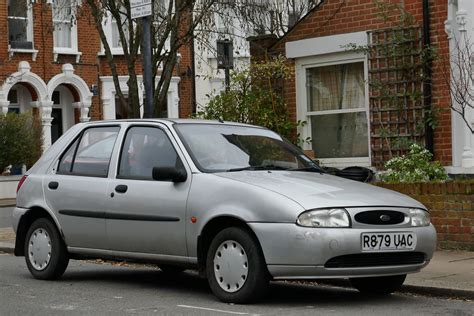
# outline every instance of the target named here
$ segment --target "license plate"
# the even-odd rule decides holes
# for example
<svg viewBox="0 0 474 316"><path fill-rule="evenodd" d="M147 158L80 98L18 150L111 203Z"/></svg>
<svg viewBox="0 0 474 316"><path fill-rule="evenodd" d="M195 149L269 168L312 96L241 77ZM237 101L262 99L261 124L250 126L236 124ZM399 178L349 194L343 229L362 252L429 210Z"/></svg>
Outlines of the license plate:
<svg viewBox="0 0 474 316"><path fill-rule="evenodd" d="M361 241L362 251L378 251L401 250L411 250L415 249L417 241L416 234L411 232L397 232L391 233L382 232L378 233L362 233L361 237Z"/></svg>

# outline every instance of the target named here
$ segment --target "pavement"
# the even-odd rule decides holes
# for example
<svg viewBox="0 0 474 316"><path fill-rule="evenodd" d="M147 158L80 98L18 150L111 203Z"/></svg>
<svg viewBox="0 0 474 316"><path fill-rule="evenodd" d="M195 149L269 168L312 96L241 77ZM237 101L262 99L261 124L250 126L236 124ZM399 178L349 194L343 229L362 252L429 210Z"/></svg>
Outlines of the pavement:
<svg viewBox="0 0 474 316"><path fill-rule="evenodd" d="M408 275L401 292L405 292L433 296L450 297L454 297L463 299L474 300L474 252L445 250L437 250L429 265L418 273ZM15 241L15 233L10 226L5 228L0 228L0 252L13 254ZM327 281L317 281L317 283L322 283L345 287L351 286L347 280L329 280ZM11 201L0 200L0 207L12 206L15 203Z"/></svg>

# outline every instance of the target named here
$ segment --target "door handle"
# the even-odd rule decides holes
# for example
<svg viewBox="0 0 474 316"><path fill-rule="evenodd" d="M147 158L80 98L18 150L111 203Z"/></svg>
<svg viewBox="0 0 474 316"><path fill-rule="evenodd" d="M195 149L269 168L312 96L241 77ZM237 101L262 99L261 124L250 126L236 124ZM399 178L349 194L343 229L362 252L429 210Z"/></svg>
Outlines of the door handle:
<svg viewBox="0 0 474 316"><path fill-rule="evenodd" d="M49 182L48 187L48 188L52 190L56 190L59 186L59 183L55 181L51 181L53 182Z"/></svg>
<svg viewBox="0 0 474 316"><path fill-rule="evenodd" d="M126 192L128 188L127 185L118 185L115 187L115 191L118 193L124 193Z"/></svg>

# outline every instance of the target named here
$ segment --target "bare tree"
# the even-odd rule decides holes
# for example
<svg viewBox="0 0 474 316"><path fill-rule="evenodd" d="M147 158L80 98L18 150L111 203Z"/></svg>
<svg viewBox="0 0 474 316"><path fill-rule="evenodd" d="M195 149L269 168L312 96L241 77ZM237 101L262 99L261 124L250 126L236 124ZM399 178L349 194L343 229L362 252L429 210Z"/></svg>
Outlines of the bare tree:
<svg viewBox="0 0 474 316"><path fill-rule="evenodd" d="M242 25L245 25L249 31L257 35L266 34L274 34L281 37L312 9L323 0L241 0L233 2L232 0L230 5L234 10Z"/></svg>
<svg viewBox="0 0 474 316"><path fill-rule="evenodd" d="M131 19L130 0L83 0L90 10L104 50L107 61L112 73L116 94L122 104L132 117L140 117L139 84L137 77L136 65L141 61L142 32L141 21ZM154 116L160 116L166 103L168 90L178 58L180 48L191 43L197 25L205 24L209 21L210 9L216 0L153 0L152 33L152 66L153 78L158 82L153 82L154 110ZM126 63L129 78L127 83L128 87L128 94L126 98L120 87L117 66L104 28L106 23L113 20L116 26L123 52L124 59Z"/></svg>
<svg viewBox="0 0 474 316"><path fill-rule="evenodd" d="M451 95L451 108L454 112L458 113L470 131L470 132L474 134L474 128L469 120L468 111L474 111L474 71L473 67L474 59L474 48L470 41L469 37L462 33L461 33L459 37L453 36L454 46L454 52L449 55L450 59L449 62L445 62L443 71L445 79Z"/></svg>

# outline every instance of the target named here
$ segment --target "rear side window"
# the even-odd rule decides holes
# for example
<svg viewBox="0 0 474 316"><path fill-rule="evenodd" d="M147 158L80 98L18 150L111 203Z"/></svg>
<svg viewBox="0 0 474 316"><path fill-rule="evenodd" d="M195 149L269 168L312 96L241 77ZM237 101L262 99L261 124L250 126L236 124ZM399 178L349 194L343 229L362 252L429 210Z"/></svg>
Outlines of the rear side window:
<svg viewBox="0 0 474 316"><path fill-rule="evenodd" d="M98 127L96 128L90 128L84 131L80 137L74 141L61 158L58 169L58 173L90 176L107 177L111 157L115 142L119 131L119 127Z"/></svg>

